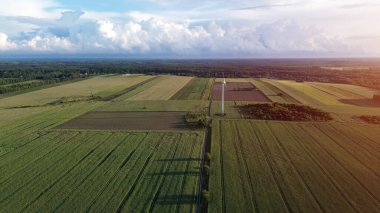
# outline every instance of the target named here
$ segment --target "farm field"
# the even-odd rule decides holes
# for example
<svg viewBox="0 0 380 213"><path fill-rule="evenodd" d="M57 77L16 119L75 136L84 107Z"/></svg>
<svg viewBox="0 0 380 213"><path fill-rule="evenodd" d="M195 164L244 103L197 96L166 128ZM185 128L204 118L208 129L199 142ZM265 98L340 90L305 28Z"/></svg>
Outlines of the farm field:
<svg viewBox="0 0 380 213"><path fill-rule="evenodd" d="M126 94L126 96L122 96L117 99L120 100L168 100L186 85L190 80L191 82L192 77L167 76L161 76L157 80L153 80L154 84L150 85L142 90L131 91L135 93L136 94L130 95L132 94Z"/></svg>
<svg viewBox="0 0 380 213"><path fill-rule="evenodd" d="M213 81L213 79L203 78L193 78L190 82L180 90L173 96L172 95L171 100L207 100L209 96L211 88Z"/></svg>
<svg viewBox="0 0 380 213"><path fill-rule="evenodd" d="M210 195L209 212L244 212L248 209L259 212L377 212L380 207L380 186L376 183L380 182L380 133L380 127L375 125L366 125L343 123L323 123L273 122L245 120L214 120L213 124L211 152Z"/></svg>
<svg viewBox="0 0 380 213"><path fill-rule="evenodd" d="M227 82L227 85L225 89L225 100L228 101L245 101L266 102L271 102L261 91L256 89L251 83L247 82ZM222 92L222 84L218 82L214 84L212 98L214 100L221 100Z"/></svg>
<svg viewBox="0 0 380 213"><path fill-rule="evenodd" d="M126 100L128 101L115 101L102 106L96 109L96 111L184 111L205 111L208 106L209 101L205 100L158 100L136 101L132 101Z"/></svg>
<svg viewBox="0 0 380 213"><path fill-rule="evenodd" d="M346 84L342 84L324 83L312 83L318 85L326 86L338 89L341 91L343 90L344 91L349 92L353 94L355 94L361 97L361 96L365 96L363 97L367 98L371 99L376 91L376 90L359 86Z"/></svg>
<svg viewBox="0 0 380 213"><path fill-rule="evenodd" d="M81 116L71 120L57 127L57 128L62 129L104 130L168 130L166 131L175 130L185 130L189 129L184 119L184 113L178 112L89 112Z"/></svg>
<svg viewBox="0 0 380 213"><path fill-rule="evenodd" d="M336 84L322 83L308 82L300 83L288 81L264 79L262 81L266 82L281 89L285 93L293 97L302 103L322 110L331 113L335 120L341 122L359 122L351 117L353 116L368 115L380 115L380 106L374 103L369 99L375 91L367 88L352 85Z"/></svg>
<svg viewBox="0 0 380 213"><path fill-rule="evenodd" d="M63 132L49 131L35 140L31 140L24 146L0 158L0 177L1 185L0 204L2 211L9 212L23 211L30 212L74 212L97 211L120 211L124 212L137 211L152 211L156 212L181 211L189 212L194 210L198 177L198 168L202 143L202 135L194 132L166 133L143 132L137 133L89 132L81 132L77 131Z"/></svg>
<svg viewBox="0 0 380 213"><path fill-rule="evenodd" d="M269 98L272 102L285 103L293 103L295 104L300 103L297 100L285 93L281 90L274 86L260 79L250 79L250 82L254 85Z"/></svg>
<svg viewBox="0 0 380 213"><path fill-rule="evenodd" d="M89 96L94 95L104 97L116 92L144 81L152 77L151 76L137 75L133 75L125 76L117 75L115 76L100 76L96 77L86 80L73 83L65 84L59 86L35 91L14 96L7 98L1 99L0 104L0 108L4 108L24 106L31 106L42 105L50 103L59 99L63 97L70 97Z"/></svg>
<svg viewBox="0 0 380 213"><path fill-rule="evenodd" d="M33 115L48 111L52 109L54 109L54 107L48 106L50 107L26 108L6 109L0 109L0 127L17 120L23 119Z"/></svg>
<svg viewBox="0 0 380 213"><path fill-rule="evenodd" d="M164 132L142 131L137 132L129 131L116 132L112 131L105 131L55 130L54 128L102 105L104 103L92 102L83 102L73 104L54 107L50 110L29 116L9 123L0 129L0 194L0 205L3 211L9 212L24 211L29 212L33 211L42 212L50 211L61 212L106 211L152 211L156 212L171 211L192 212L195 208L201 149L203 142L203 132L188 131Z"/></svg>
<svg viewBox="0 0 380 213"><path fill-rule="evenodd" d="M330 94L320 90L314 87L307 83L301 83L292 81L278 80L264 80L268 82L284 91L286 93L295 98L302 103L308 105L315 107L326 105L344 106L345 104L338 100L338 98Z"/></svg>
<svg viewBox="0 0 380 213"><path fill-rule="evenodd" d="M206 188L210 194L208 205L208 212L376 212L380 206L380 125L368 125L352 116L362 115L380 115L380 106L355 104L344 100L367 100L374 91L358 86L308 82L304 83L265 79L227 79L225 116L219 116L221 106L220 79L197 78L162 75L153 76L133 75L109 75L61 85L6 98L0 100L0 212L194 212L200 207L197 202L203 192L198 189L200 176L203 145L211 154L210 177ZM253 120L241 114L238 106L263 102L272 102L305 104L330 113L335 120L324 123L265 121ZM186 112L209 112L213 124L207 130L195 128L185 124ZM58 102L64 97L89 97L93 95L102 97L71 102Z"/></svg>
<svg viewBox="0 0 380 213"><path fill-rule="evenodd" d="M229 83L227 82L238 83L245 82L249 82L250 79L248 78L225 78L226 82ZM219 82L219 83L223 81L224 78L215 78L215 82Z"/></svg>

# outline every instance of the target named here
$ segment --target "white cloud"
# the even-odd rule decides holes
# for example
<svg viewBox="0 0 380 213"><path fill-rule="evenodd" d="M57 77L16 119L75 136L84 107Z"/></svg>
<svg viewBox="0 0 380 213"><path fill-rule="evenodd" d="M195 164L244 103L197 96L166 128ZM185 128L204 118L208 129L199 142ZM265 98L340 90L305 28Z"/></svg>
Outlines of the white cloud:
<svg viewBox="0 0 380 213"><path fill-rule="evenodd" d="M50 0L0 0L0 12L1 16L27 16L43 18L51 17L55 17L60 14L55 11L51 11L49 12L45 9L52 7L59 6L59 5L56 1Z"/></svg>
<svg viewBox="0 0 380 213"><path fill-rule="evenodd" d="M224 0L192 1L180 0L175 4L170 4L171 0L154 0L150 4L160 4L159 10L152 7L143 11L134 10L125 12L97 11L76 12L60 9L50 9L60 5L52 0L21 1L0 0L0 4L9 5L9 9L0 8L0 37L0 48L2 52L23 53L62 53L73 54L77 53L92 54L126 54L140 56L189 56L193 57L216 56L252 57L257 56L295 56L307 54L325 56L344 56L356 53L367 55L380 54L380 28L376 27L380 17L377 4L370 0L334 0L317 0L313 1L299 0L246 0L240 1Z"/></svg>
<svg viewBox="0 0 380 213"><path fill-rule="evenodd" d="M51 35L45 35L44 37L36 36L29 40L23 41L22 41L18 48L25 49L30 51L46 53L52 52L55 53L74 53L75 49L75 46L66 38L61 38Z"/></svg>
<svg viewBox="0 0 380 213"><path fill-rule="evenodd" d="M8 40L8 36L4 33L0 32L0 51L5 51L14 49L16 45Z"/></svg>

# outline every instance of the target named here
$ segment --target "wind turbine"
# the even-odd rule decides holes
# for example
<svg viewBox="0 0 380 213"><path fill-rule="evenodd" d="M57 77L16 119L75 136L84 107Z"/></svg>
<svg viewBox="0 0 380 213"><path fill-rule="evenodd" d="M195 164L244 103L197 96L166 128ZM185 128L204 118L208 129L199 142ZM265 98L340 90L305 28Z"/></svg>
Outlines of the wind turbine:
<svg viewBox="0 0 380 213"><path fill-rule="evenodd" d="M225 115L224 110L224 94L226 85L226 81L224 77L221 86L222 84L222 99L221 110L221 114L224 115Z"/></svg>

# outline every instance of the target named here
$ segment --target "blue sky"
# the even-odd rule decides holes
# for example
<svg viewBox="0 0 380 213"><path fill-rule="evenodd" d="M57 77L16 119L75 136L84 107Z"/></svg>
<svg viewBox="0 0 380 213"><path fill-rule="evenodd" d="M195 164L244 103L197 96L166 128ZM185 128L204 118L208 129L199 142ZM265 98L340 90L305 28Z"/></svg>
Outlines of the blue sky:
<svg viewBox="0 0 380 213"><path fill-rule="evenodd" d="M376 0L244 0L237 1L229 0L112 0L105 1L89 0L78 1L70 0L0 0L0 4L7 7L0 7L0 57L23 55L61 55L79 55L123 55L129 57L188 58L229 57L234 58L239 57L250 58L263 57L267 58L280 57L380 57L380 29L377 24L380 19L380 3Z"/></svg>

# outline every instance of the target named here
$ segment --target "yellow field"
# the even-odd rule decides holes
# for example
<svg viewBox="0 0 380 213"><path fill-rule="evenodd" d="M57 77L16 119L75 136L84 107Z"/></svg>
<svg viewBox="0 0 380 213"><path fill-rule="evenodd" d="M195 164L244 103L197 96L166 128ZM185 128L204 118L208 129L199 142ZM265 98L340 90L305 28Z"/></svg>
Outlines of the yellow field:
<svg viewBox="0 0 380 213"><path fill-rule="evenodd" d="M279 88L302 103L305 104L316 107L320 106L329 105L341 106L346 105L339 101L336 97L332 95L322 91L314 87L308 83L300 83L292 81L282 80L271 80L267 79L266 81Z"/></svg>
<svg viewBox="0 0 380 213"><path fill-rule="evenodd" d="M191 77L190 77L168 76L163 76L156 80L157 82L150 87L133 96L128 98L127 100L168 100L182 88L193 78Z"/></svg>
<svg viewBox="0 0 380 213"><path fill-rule="evenodd" d="M150 76L136 75L124 76L119 75L115 76L102 76L96 77L86 80L54 87L49 88L36 91L15 96L7 98L1 99L0 104L0 108L3 108L19 106L30 106L41 105L49 103L57 100L63 97L78 96L83 96L98 95L103 97L111 94L115 92L120 91L130 86L132 86L152 77Z"/></svg>
<svg viewBox="0 0 380 213"><path fill-rule="evenodd" d="M54 107L34 107L30 108L26 108L8 109L0 109L0 126L6 125L7 124L13 121L15 121L19 119L23 119L36 114L40 113L45 112L53 108Z"/></svg>
<svg viewBox="0 0 380 213"><path fill-rule="evenodd" d="M293 81L277 80L265 79L264 81L269 83L277 87L286 93L295 98L302 103L322 110L330 113L333 117L335 121L342 122L359 122L353 118L353 116L368 115L380 115L380 108L372 103L370 99L375 91L368 88L361 87L352 85L321 83L310 82L298 83Z"/></svg>
<svg viewBox="0 0 380 213"><path fill-rule="evenodd" d="M254 85L270 99L271 101L281 103L288 103L283 97L279 96L278 97L278 92L274 91L266 85L261 81L257 79L250 79L250 82Z"/></svg>
<svg viewBox="0 0 380 213"><path fill-rule="evenodd" d="M375 92L376 93L377 91L372 89L354 85L342 84L322 83L312 83L319 86L326 87L332 90L338 91L338 93L349 94L347 98L354 97L362 97L372 99Z"/></svg>

